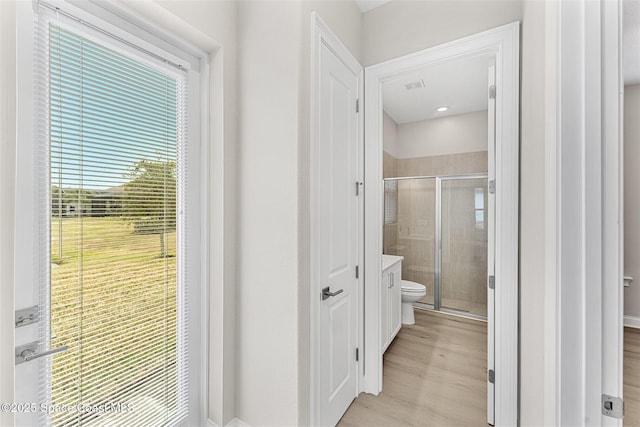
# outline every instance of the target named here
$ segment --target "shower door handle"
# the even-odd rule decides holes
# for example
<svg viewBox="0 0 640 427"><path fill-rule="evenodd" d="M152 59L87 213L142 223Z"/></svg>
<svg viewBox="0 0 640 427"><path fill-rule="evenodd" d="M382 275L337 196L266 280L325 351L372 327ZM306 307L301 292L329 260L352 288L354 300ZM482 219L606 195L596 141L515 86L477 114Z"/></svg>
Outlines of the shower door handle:
<svg viewBox="0 0 640 427"><path fill-rule="evenodd" d="M343 292L345 290L341 289L335 292L330 292L330 287L326 286L328 287L323 288L322 291L322 301L323 301L329 298L337 295Z"/></svg>

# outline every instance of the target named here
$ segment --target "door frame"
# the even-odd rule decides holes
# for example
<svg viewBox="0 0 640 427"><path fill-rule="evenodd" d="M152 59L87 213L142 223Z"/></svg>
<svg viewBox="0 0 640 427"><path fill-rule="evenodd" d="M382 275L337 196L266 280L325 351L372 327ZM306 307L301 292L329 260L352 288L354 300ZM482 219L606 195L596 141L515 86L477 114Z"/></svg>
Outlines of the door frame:
<svg viewBox="0 0 640 427"><path fill-rule="evenodd" d="M370 309L379 306L378 290L380 285L381 268L383 211L382 162L383 147L382 134L382 83L413 69L485 53L493 53L496 57L496 171L496 221L495 296L496 300L495 365L495 419L496 425L518 425L518 350L519 280L518 276L519 254L519 81L519 21L365 68L365 131L366 135L365 156L365 234L367 242L365 249L365 305L369 308L365 313L365 337L363 390L376 395L382 390L382 355L380 350L378 329L380 320L379 311Z"/></svg>
<svg viewBox="0 0 640 427"><path fill-rule="evenodd" d="M309 404L310 425L318 425L320 417L320 366L319 359L321 327L320 316L321 302L320 298L322 286L319 277L319 231L317 218L319 202L317 197L320 184L318 159L320 111L320 82L321 50L323 45L330 49L350 70L358 75L358 97L361 107L364 90L364 68L315 11L311 15L311 80L310 113L310 253L309 293L310 303ZM357 301L357 336L358 348L362 349L364 338L362 316L364 309L364 280L361 272L355 297ZM364 114L360 110L357 133L359 158L359 181L363 182L364 136ZM358 265L362 266L364 259L364 217L363 210L364 204L361 195L359 204L358 239ZM357 378L356 395L362 391L363 363L357 362Z"/></svg>
<svg viewBox="0 0 640 427"><path fill-rule="evenodd" d="M555 49L547 58L550 84L547 115L550 119L547 125L548 145L546 149L547 193L546 229L548 244L553 252L548 253L545 263L549 263L545 291L553 304L547 304L545 315L547 322L545 333L548 358L545 367L545 421L557 425L571 425L621 427L624 421L603 414L602 394L623 398L623 263L624 259L623 206L623 84L621 60L622 0L565 2L547 6L547 21L553 31L550 37Z"/></svg>

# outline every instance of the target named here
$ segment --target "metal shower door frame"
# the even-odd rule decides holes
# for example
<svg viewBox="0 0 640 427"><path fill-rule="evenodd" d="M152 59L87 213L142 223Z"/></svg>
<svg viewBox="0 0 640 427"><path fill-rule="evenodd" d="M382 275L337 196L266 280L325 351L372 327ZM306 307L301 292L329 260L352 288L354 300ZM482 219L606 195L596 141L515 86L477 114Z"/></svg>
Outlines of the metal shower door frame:
<svg viewBox="0 0 640 427"><path fill-rule="evenodd" d="M486 320L487 316L478 315L473 313L447 308L442 308L441 300L442 298L442 181L453 181L479 179L488 179L488 173L475 173L471 174L448 175L418 176L386 178L383 181L405 181L421 179L435 179L435 207L434 254L434 300L433 304L418 301L415 303L418 307L425 308L452 314L461 315L478 319Z"/></svg>
<svg viewBox="0 0 640 427"><path fill-rule="evenodd" d="M488 173L479 173L477 174L451 175L447 176L436 176L436 193L435 208L436 212L435 219L435 248L434 299L434 310L452 314L455 314L478 319L486 320L488 316L484 316L469 312L466 312L454 309L442 307L442 181L457 181L479 179L487 179L488 184Z"/></svg>

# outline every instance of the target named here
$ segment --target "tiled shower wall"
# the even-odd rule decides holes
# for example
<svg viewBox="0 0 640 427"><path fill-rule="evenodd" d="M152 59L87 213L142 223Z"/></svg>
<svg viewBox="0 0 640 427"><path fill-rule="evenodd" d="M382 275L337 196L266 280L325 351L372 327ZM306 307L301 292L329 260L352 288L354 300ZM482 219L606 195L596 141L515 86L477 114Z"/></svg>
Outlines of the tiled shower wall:
<svg viewBox="0 0 640 427"><path fill-rule="evenodd" d="M482 228L475 222L475 187L486 185L486 179L483 183L462 181L458 182L447 181L443 183L443 229L443 260L443 306L486 316L486 211ZM386 218L384 228L384 253L404 256L402 278L424 284L427 288L427 294L421 301L433 305L435 274L435 179L399 180L386 186L385 203L395 203L394 216ZM384 152L384 177L441 176L487 172L487 151L408 159L397 159ZM486 207L486 190L483 198Z"/></svg>
<svg viewBox="0 0 640 427"><path fill-rule="evenodd" d="M384 151L383 160L383 178L396 177L427 176L440 176L475 173L486 173L488 169L488 155L487 151L474 152L404 159L398 159Z"/></svg>

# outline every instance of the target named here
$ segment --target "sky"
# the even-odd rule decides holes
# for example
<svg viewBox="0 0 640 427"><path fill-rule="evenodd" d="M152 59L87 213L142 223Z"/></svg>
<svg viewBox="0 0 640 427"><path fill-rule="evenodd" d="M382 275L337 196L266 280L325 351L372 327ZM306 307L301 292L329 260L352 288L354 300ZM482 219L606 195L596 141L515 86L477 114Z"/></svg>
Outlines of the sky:
<svg viewBox="0 0 640 427"><path fill-rule="evenodd" d="M51 184L65 188L81 188L94 191L103 190L128 182L128 171L138 162L144 159L159 161L175 161L178 130L178 109L179 83L176 76L135 60L52 24L50 28L49 51L50 160Z"/></svg>

